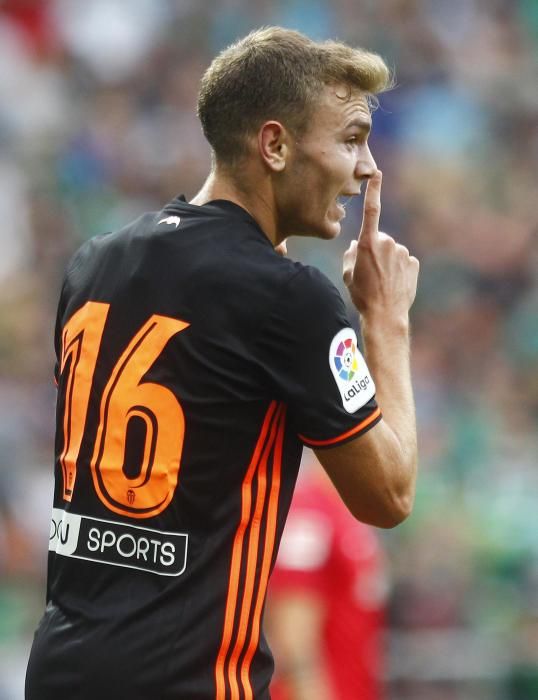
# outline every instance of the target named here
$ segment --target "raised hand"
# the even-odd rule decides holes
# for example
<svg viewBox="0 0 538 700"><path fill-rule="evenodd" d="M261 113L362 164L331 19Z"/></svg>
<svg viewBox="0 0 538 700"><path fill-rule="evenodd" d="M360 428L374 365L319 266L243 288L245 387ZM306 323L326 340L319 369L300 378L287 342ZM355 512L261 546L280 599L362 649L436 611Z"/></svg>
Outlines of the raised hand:
<svg viewBox="0 0 538 700"><path fill-rule="evenodd" d="M381 195L382 173L378 170L368 182L364 200L364 206L362 224L357 241L353 241L344 255L343 264L343 278L354 304L362 316L373 317L377 316L386 321L407 321L409 309L415 299L419 268L419 261L411 255L406 247L396 242L391 236L379 231L379 221L381 209Z"/></svg>

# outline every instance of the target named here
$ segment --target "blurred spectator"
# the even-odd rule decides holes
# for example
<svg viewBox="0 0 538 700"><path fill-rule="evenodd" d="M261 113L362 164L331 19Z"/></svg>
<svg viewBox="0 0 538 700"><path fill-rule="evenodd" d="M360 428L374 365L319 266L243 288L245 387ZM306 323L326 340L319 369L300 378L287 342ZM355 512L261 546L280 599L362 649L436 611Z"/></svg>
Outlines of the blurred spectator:
<svg viewBox="0 0 538 700"><path fill-rule="evenodd" d="M269 642L274 651L276 670L271 696L276 700L381 700L384 669L384 614L386 591L385 566L378 538L373 528L357 522L344 506L326 475L310 456L311 461L303 466L284 533L271 583L267 619Z"/></svg>

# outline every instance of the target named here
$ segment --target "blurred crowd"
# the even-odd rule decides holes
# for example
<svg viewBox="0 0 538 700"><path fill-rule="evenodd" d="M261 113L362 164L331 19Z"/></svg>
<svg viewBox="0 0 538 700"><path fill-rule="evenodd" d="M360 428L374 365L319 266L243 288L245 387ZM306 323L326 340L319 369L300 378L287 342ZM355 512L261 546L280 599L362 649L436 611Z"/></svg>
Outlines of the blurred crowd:
<svg viewBox="0 0 538 700"><path fill-rule="evenodd" d="M83 239L113 228L183 192L189 199L198 191L211 160L196 117L198 79L216 52L252 28L273 23L297 29L315 38L338 38L380 53L395 70L396 88L382 96L374 120L371 148L384 175L382 228L407 245L422 262L419 294L413 312L413 367L420 441L420 475L415 512L406 524L382 536L389 568L389 649L385 683L389 700L530 700L538 695L538 5L534 0L127 0L0 0L0 700L19 699L28 645L43 604L46 553L51 502L55 388L52 379L55 305L66 260ZM289 245L291 256L321 268L340 286L341 255L361 223L361 202L349 204L342 238L330 243L303 240Z"/></svg>

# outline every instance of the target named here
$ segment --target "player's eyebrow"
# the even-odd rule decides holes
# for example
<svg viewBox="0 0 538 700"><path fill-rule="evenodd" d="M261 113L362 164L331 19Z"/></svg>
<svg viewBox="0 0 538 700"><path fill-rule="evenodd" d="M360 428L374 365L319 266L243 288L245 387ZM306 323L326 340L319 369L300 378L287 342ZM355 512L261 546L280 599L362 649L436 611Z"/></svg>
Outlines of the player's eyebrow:
<svg viewBox="0 0 538 700"><path fill-rule="evenodd" d="M366 119L362 120L357 118L352 120L344 126L347 129L354 127L356 127L369 133L371 131L372 123L371 121Z"/></svg>

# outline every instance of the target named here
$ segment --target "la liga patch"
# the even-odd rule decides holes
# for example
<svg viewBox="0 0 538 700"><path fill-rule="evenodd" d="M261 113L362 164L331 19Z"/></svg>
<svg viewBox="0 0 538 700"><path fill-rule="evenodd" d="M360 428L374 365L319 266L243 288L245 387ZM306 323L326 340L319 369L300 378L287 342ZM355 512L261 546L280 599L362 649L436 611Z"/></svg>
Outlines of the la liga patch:
<svg viewBox="0 0 538 700"><path fill-rule="evenodd" d="M354 413L368 402L375 394L375 386L365 361L357 346L357 338L355 332L352 328L344 328L335 335L330 345L329 358L330 367L340 393L344 409L349 413Z"/></svg>

